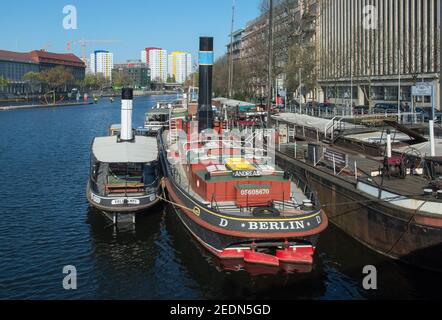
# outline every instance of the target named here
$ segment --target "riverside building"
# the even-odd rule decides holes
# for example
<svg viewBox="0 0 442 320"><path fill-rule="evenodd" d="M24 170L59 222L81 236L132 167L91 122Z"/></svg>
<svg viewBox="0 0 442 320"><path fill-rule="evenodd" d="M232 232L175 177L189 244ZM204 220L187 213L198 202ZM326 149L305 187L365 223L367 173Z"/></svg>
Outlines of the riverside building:
<svg viewBox="0 0 442 320"><path fill-rule="evenodd" d="M439 97L440 49L440 0L326 0L318 2L321 4L319 18L320 59L321 63L319 78L319 84L323 92L323 98L339 103L349 99L355 105L373 105L378 102L411 103L411 87L420 82L432 83L437 91L436 97ZM423 99L419 97L417 102L430 107L430 96Z"/></svg>
<svg viewBox="0 0 442 320"><path fill-rule="evenodd" d="M30 87L23 78L26 73L31 72L39 72L60 66L65 67L74 77L78 81L84 79L86 66L82 60L73 54L62 54L49 52L42 50L37 50L25 53L1 50L0 51L0 77L2 77L9 82L9 86L0 87L0 93L4 94L13 95L30 93L31 88Z"/></svg>

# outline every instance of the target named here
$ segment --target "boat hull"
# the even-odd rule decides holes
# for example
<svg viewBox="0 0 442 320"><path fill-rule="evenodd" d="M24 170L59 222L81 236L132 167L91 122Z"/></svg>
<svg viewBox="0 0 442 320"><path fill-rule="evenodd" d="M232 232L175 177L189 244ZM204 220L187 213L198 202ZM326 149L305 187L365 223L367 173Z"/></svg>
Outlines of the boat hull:
<svg viewBox="0 0 442 320"><path fill-rule="evenodd" d="M193 237L210 252L220 259L246 259L246 262L253 262L257 264L276 266L280 264L280 259L273 259L267 255L261 256L253 254L250 244L255 242L259 247L259 244L264 242L275 247L283 247L285 241L289 241L294 246L293 250L298 251L304 259L292 256L292 259L281 259L284 263L302 263L311 264L312 260L308 258L313 255L320 233L327 227L328 223L327 217L322 211L313 217L317 222L316 217L320 217L318 226L307 231L297 231L279 230L282 232L272 232L272 233L255 230L252 232L246 232L217 228L200 219L193 208L195 208L194 200L187 197L171 180L166 178L164 181L170 199L175 208L175 212L180 220ZM247 255L252 255L251 259L247 260ZM201 216L202 207L200 207L199 215Z"/></svg>
<svg viewBox="0 0 442 320"><path fill-rule="evenodd" d="M326 206L325 210L330 222L364 245L381 254L404 262L411 265L431 270L442 271L442 218L425 216L418 214L414 211L401 208L385 201L380 201L358 190L354 184L324 172L306 163L288 157L278 152L276 158L279 165L294 172L307 176L309 181L317 192L321 202Z"/></svg>
<svg viewBox="0 0 442 320"><path fill-rule="evenodd" d="M160 201L158 194L154 194L141 197L129 197L125 198L107 197L103 197L95 194L92 190L90 186L90 182L87 183L86 193L89 204L99 210L108 213L138 214L143 213L147 210L157 205ZM128 200L126 204L124 200Z"/></svg>

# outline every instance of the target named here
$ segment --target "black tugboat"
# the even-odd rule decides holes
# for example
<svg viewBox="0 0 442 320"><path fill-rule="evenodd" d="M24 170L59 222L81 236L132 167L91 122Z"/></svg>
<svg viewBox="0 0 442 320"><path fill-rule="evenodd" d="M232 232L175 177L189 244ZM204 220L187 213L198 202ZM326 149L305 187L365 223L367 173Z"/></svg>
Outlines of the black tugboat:
<svg viewBox="0 0 442 320"><path fill-rule="evenodd" d="M101 211L115 223L128 220L135 222L136 214L142 213L159 202L159 189L158 147L156 138L136 135L132 127L132 112L133 96L132 89L123 89L122 97L121 126L118 134L104 137L97 137L93 140L91 150L91 167L90 178L87 185L87 197L90 204Z"/></svg>
<svg viewBox="0 0 442 320"><path fill-rule="evenodd" d="M226 121L220 121L214 117L211 95L212 87L213 38L200 38L200 85L197 121L193 122L190 115L183 114L182 107L176 110L172 107L169 128L159 135L160 157L165 178L164 182L169 198L180 220L197 241L218 258L223 259L238 260L242 263L268 266L286 269L286 265L301 264L311 265L319 233L327 227L328 221L315 194L301 178L292 176L270 162L272 150L264 152L256 143L265 135L264 131L254 132L252 137L238 140L227 138L231 132L226 127ZM205 134L217 134L208 138ZM194 126L198 127L196 131L192 130Z"/></svg>

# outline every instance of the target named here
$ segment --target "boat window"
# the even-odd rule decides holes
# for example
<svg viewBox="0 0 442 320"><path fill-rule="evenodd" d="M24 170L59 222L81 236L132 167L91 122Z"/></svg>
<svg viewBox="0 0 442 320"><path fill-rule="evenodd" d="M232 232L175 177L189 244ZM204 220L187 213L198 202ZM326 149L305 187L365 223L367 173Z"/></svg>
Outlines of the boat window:
<svg viewBox="0 0 442 320"><path fill-rule="evenodd" d="M119 184L129 182L143 182L143 172L142 165L136 164L110 164L109 169L108 183Z"/></svg>
<svg viewBox="0 0 442 320"><path fill-rule="evenodd" d="M109 164L108 175L107 177L106 190L108 194L113 193L129 193L144 192L145 183L144 180L144 171L143 164L134 164L119 163L115 164Z"/></svg>
<svg viewBox="0 0 442 320"><path fill-rule="evenodd" d="M147 187L151 186L154 187L154 185L157 181L157 169L158 165L155 161L155 163L147 164L145 165L144 170L144 182L146 186Z"/></svg>

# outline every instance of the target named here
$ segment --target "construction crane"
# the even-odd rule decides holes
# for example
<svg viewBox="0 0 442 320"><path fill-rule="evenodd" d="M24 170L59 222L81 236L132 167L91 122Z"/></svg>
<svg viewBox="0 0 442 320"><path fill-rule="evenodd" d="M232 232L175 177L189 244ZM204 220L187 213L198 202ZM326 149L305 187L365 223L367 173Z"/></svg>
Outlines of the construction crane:
<svg viewBox="0 0 442 320"><path fill-rule="evenodd" d="M77 45L81 46L82 52L82 60L85 61L87 60L86 53L86 49L88 45L93 44L106 44L117 43L120 41L118 40L90 40L80 39L82 40L72 41L67 43L67 50L70 51L72 50L72 46Z"/></svg>

